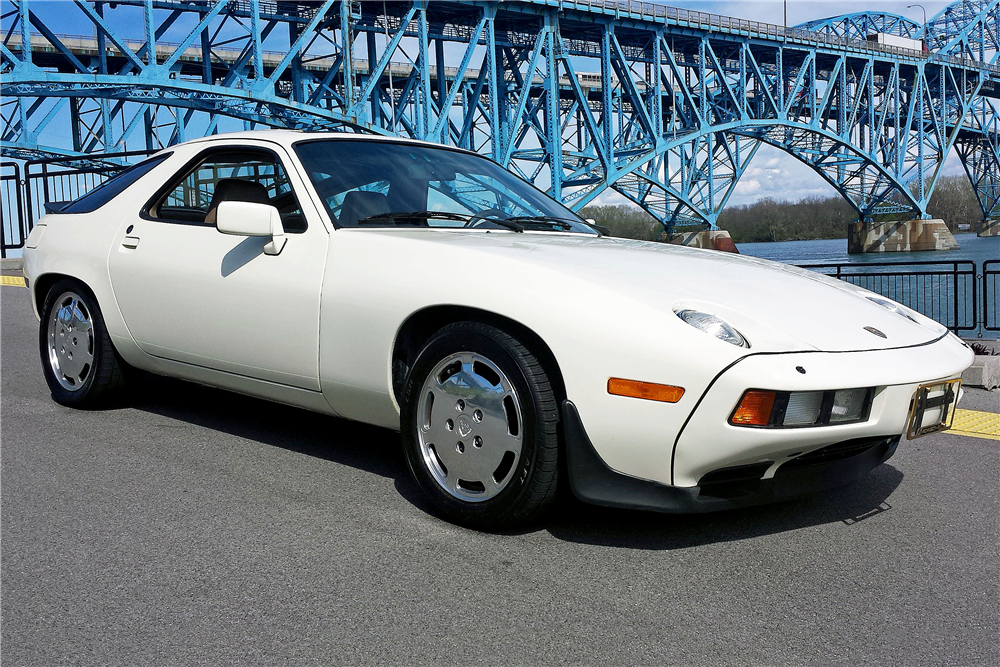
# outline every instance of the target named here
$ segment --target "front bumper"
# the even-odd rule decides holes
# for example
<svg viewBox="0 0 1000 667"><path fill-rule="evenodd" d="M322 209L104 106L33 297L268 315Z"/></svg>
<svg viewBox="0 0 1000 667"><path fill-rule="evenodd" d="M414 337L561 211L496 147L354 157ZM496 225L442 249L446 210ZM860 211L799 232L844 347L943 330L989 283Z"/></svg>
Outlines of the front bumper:
<svg viewBox="0 0 1000 667"><path fill-rule="evenodd" d="M645 509L674 513L694 513L715 511L768 503L829 490L858 481L893 455L900 439L899 435L855 439L826 447L780 465L767 480L762 478L772 465L747 465L717 470L701 479L699 486L677 487L635 477L612 470L600 457L586 433L575 405L570 400L562 403L562 414L569 480L573 492L579 499L593 504L634 509Z"/></svg>
<svg viewBox="0 0 1000 667"><path fill-rule="evenodd" d="M682 487L697 485L706 474L725 468L769 462L773 465L764 477L771 477L782 465L822 448L845 441L901 435L905 432L912 399L920 384L951 379L960 375L972 358L971 353L959 343L946 338L930 345L898 350L834 354L828 353L801 353L749 356L722 373L705 393L676 440L671 463L671 484ZM731 425L727 421L747 388L754 388L795 391L811 391L874 387L874 396L867 419L861 422L811 427L781 428L762 428Z"/></svg>
<svg viewBox="0 0 1000 667"><path fill-rule="evenodd" d="M646 371L630 369L619 374L613 369L595 364L588 376L567 379L567 395L576 405L586 431L600 457L613 471L675 487L694 487L704 475L720 469L771 461L774 470L789 460L841 441L904 434L911 400L919 385L959 377L974 359L972 352L952 335L913 347L853 352L758 352L749 354L712 371L708 360L701 360L701 375L691 373L692 361L676 352L663 358L682 357L676 368L655 366ZM874 387L872 406L866 421L813 427L763 428L731 425L727 422L747 389L799 392L862 388ZM664 403L610 395L605 390L608 376L618 376L685 387L687 391L678 403Z"/></svg>

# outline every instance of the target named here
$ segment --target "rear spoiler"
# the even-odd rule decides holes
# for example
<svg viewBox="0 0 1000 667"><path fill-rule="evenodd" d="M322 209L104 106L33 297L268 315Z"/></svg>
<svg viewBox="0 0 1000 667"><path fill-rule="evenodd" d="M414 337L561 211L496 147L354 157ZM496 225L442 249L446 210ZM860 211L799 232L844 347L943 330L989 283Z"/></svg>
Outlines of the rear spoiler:
<svg viewBox="0 0 1000 667"><path fill-rule="evenodd" d="M73 203L70 201L62 201L58 202L44 202L44 210L46 214L52 214L61 212L68 204Z"/></svg>

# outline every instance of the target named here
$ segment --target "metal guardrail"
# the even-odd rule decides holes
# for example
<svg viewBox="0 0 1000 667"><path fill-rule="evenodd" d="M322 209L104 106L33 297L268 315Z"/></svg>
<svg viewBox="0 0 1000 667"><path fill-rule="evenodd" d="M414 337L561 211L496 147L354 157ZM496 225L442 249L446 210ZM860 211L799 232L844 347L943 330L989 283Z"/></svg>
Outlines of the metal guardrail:
<svg viewBox="0 0 1000 667"><path fill-rule="evenodd" d="M0 256L5 257L8 249L22 248L29 229L25 225L23 194L24 186L20 164L11 162L0 165L0 204L3 212L2 221L0 225Z"/></svg>
<svg viewBox="0 0 1000 667"><path fill-rule="evenodd" d="M118 153L51 158L27 161L23 163L7 162L0 164L0 202L3 208L3 222L0 226L0 256L7 257L8 251L23 248L25 240L36 222L46 213L44 204L49 203L75 200L131 164L130 158L147 156L158 151L130 151Z"/></svg>
<svg viewBox="0 0 1000 667"><path fill-rule="evenodd" d="M748 34L842 49L849 48L913 58L920 58L983 70L1000 76L1000 65L972 60L950 55L858 40L798 28L736 18L635 0L553 0L562 8L574 7L579 9L611 11L617 16L626 15L642 20L657 22L672 22L698 28Z"/></svg>
<svg viewBox="0 0 1000 667"><path fill-rule="evenodd" d="M988 260L983 263L983 270L981 276L983 297L982 310L983 308L982 328L987 331L1000 331L1000 317L998 313L1000 306L998 302L1000 279L1000 260Z"/></svg>
<svg viewBox="0 0 1000 667"><path fill-rule="evenodd" d="M984 261L982 274L977 273L976 262L969 260L952 261L875 262L853 263L809 264L798 266L846 281L896 301L941 323L956 333L998 330L996 322L997 276L1000 272L1000 262L992 260ZM978 296L982 292L982 302Z"/></svg>
<svg viewBox="0 0 1000 667"><path fill-rule="evenodd" d="M77 199L131 164L130 158L145 157L159 151L142 150L97 155L50 158L27 161L24 165L25 193L25 210L29 228L46 213L44 206L50 202L68 202Z"/></svg>
<svg viewBox="0 0 1000 667"><path fill-rule="evenodd" d="M1000 65L946 54L848 38L810 30L738 18L635 0L550 0L561 9L571 8L586 11L613 12L617 18L625 15L644 21L663 23L670 22L687 27L728 32L840 49L852 49L903 57L916 58L982 70L1000 77ZM96 50L96 40L88 36L57 33L54 35L67 45ZM157 40L157 52L165 57L180 43ZM20 51L20 36L15 33L5 42L9 49ZM122 40L127 47L137 52L146 44L140 40ZM270 55L278 60L286 54L279 51L263 51L263 55ZM105 48L108 54L120 54L120 50L110 42ZM36 44L32 38L32 49L45 49L47 42ZM187 51L200 58L199 47L191 47ZM273 14L286 14L276 10L269 12L262 2L262 12ZM44 38L40 33L32 31L31 38L36 36ZM250 5L246 2L245 11L250 12ZM243 4L234 0L233 4Z"/></svg>

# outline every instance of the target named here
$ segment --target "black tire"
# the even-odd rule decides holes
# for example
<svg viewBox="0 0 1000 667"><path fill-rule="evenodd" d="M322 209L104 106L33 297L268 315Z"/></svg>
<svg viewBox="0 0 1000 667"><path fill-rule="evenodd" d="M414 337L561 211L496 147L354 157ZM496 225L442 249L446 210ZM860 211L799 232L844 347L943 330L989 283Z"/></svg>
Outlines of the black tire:
<svg viewBox="0 0 1000 667"><path fill-rule="evenodd" d="M63 279L54 284L49 290L43 303L39 328L39 344L43 373L54 400L63 405L81 408L91 408L107 406L122 396L125 385L124 363L118 356L110 339L100 308L94 295L84 284L72 279ZM90 357L90 364L84 364L80 373L58 373L50 357L49 339L51 325L58 328L60 323L53 324L53 310L74 309L89 322L90 328L86 331L71 330L69 334L61 333L63 339L68 337L67 344L75 345L78 354ZM70 326L78 326L81 321L78 317L75 321L68 321ZM51 352L58 358L59 352ZM73 297L80 299L74 303Z"/></svg>
<svg viewBox="0 0 1000 667"><path fill-rule="evenodd" d="M407 462L416 481L441 516L461 525L488 530L506 529L527 523L537 518L556 497L558 474L558 406L551 382L543 366L527 347L511 335L493 326L472 322L461 322L444 327L431 337L416 358L405 382L401 408L401 433ZM474 405L480 395L469 394L468 415L463 424L457 416L454 438L446 444L465 455L462 440L470 444L469 454L495 457L517 435L520 450L505 469L503 460L513 453L503 452L500 466L488 477L495 484L504 484L500 489L483 487L482 497L474 500L456 496L456 492L473 495L480 492L460 479L456 490L448 490L445 479L448 474L434 444L429 444L431 413L435 398L427 399L425 391L443 377L441 370L433 379L430 374L442 364L466 352L493 364L501 374L489 376L497 380L495 397L503 394L502 383L510 386L501 403L507 411L505 424L508 432L484 443L472 429L492 425L490 434L496 433L497 420L490 421L489 407L486 416ZM437 399L450 406L453 394ZM455 453L447 451L452 460L468 461L473 459L455 459ZM488 377L492 370L477 366ZM519 432L510 436L515 425ZM516 399L516 410L510 408Z"/></svg>

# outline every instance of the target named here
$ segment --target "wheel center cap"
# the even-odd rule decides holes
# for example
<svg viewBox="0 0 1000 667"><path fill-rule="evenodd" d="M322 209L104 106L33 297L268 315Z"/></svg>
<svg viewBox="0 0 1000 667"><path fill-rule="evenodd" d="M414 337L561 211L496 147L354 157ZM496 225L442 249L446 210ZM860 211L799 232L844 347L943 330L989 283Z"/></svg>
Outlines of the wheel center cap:
<svg viewBox="0 0 1000 667"><path fill-rule="evenodd" d="M469 418L464 415L460 415L457 421L457 427L459 435L464 438L468 436L473 430L472 424Z"/></svg>

